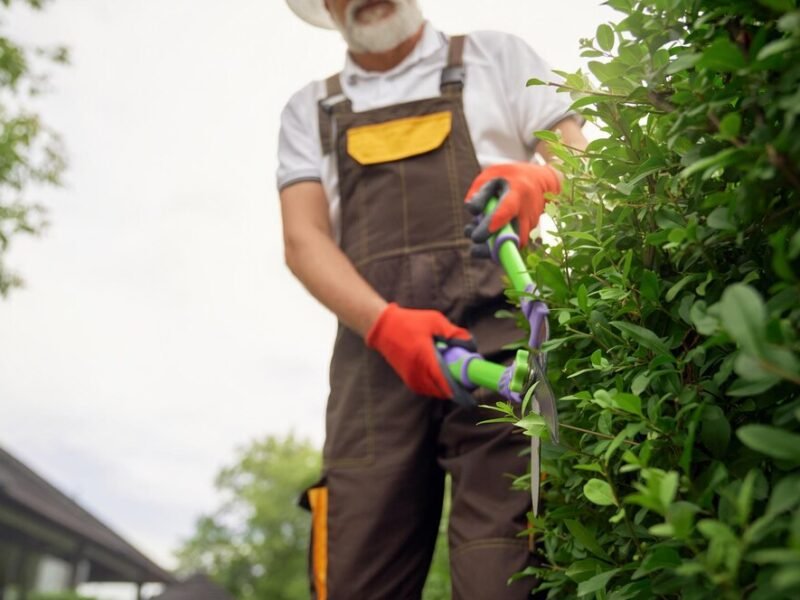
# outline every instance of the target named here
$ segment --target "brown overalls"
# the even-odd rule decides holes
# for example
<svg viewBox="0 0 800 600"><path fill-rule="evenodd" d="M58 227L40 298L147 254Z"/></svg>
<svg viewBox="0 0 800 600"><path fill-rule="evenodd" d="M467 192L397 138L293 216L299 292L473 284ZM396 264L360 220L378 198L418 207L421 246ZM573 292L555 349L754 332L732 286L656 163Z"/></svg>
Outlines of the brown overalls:
<svg viewBox="0 0 800 600"><path fill-rule="evenodd" d="M524 491L511 491L509 474L520 475L526 472L527 440L508 425L477 425L478 421L497 416L482 409L467 411L450 402L417 396L404 385L381 355L367 347L360 336L340 324L330 371L331 392L327 407L324 480L307 492L307 502L313 513L311 561L313 597L319 600L412 600L420 597L438 533L445 471L452 474L452 495L449 536L453 597L458 600L527 599L533 584L529 578L508 587L507 578L531 564L528 539L517 535L526 528L531 496ZM320 102L320 130L323 153L336 151L342 211L342 248L360 273L382 297L404 307L435 309L471 331L482 354L496 358L501 346L522 337L511 321L494 319L494 311L506 306L499 266L471 258L463 230L469 219L463 197L480 170L462 107L464 37L453 37L450 43L448 65L442 74L441 96L357 113L343 94L338 74L327 80L327 97ZM495 399L478 391L480 403L493 403Z"/></svg>

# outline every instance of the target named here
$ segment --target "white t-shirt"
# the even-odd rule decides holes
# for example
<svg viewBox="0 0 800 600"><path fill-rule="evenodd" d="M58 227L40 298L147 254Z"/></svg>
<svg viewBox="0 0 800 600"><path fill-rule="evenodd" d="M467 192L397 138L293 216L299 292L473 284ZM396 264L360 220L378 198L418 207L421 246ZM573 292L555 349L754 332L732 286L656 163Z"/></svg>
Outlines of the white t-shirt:
<svg viewBox="0 0 800 600"><path fill-rule="evenodd" d="M521 38L500 32L480 31L469 34L464 50L465 82L463 97L465 114L478 160L482 168L499 163L532 160L537 141L532 132L548 129L567 116L570 99L564 94L557 94L552 86L526 87L526 82L533 77L548 81L557 79L545 62ZM341 79L344 94L351 100L353 109L357 112L440 95L440 75L447 62L448 37L426 22L421 40L401 63L387 72L364 71L348 55ZM323 157L320 145L317 102L325 96L325 81L313 81L294 94L282 111L278 153L277 183L279 190L299 181L321 181L329 202L331 223L338 240L340 230L340 201L335 151Z"/></svg>

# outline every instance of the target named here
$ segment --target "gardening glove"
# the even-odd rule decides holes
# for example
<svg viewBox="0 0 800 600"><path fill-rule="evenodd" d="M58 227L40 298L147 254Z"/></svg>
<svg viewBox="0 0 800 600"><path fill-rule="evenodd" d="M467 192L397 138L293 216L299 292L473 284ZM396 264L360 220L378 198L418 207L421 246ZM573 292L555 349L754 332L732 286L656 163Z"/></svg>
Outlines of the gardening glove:
<svg viewBox="0 0 800 600"><path fill-rule="evenodd" d="M473 253L480 256L487 255L486 242L489 237L513 219L517 219L520 248L524 247L529 241L530 232L538 225L546 201L545 192L560 193L561 187L557 172L551 167L530 163L518 162L490 166L477 176L467 193L466 199L467 209L479 219L477 225L469 226L465 231L466 235L471 238L475 245ZM497 198L499 203L493 214L482 216L483 211L491 198Z"/></svg>
<svg viewBox="0 0 800 600"><path fill-rule="evenodd" d="M441 368L438 353L435 348L435 340L445 341L454 339L467 341L471 339L468 331L453 324L439 311L403 308L391 302L382 312L367 334L365 344L381 353L408 387L417 394L444 399L453 398L453 393Z"/></svg>

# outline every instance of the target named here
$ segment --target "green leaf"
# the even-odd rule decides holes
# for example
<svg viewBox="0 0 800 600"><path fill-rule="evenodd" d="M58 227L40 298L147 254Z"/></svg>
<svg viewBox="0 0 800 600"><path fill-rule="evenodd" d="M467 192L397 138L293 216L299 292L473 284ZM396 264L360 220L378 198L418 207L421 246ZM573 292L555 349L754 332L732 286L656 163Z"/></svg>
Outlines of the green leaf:
<svg viewBox="0 0 800 600"><path fill-rule="evenodd" d="M664 475L660 482L659 489L659 498L663 507L666 510L673 501L677 493L679 481L679 476L677 472L672 471L665 474Z"/></svg>
<svg viewBox="0 0 800 600"><path fill-rule="evenodd" d="M633 575L632 579L638 579L655 571L674 568L681 564L681 559L678 553L674 548L664 547L657 547L652 552L647 554L643 560L641 565Z"/></svg>
<svg viewBox="0 0 800 600"><path fill-rule="evenodd" d="M697 67L713 71L730 72L735 71L745 66L746 62L741 50L730 39L725 32L721 37L717 38L710 46L703 51L700 59L697 64Z"/></svg>
<svg viewBox="0 0 800 600"><path fill-rule="evenodd" d="M795 474L784 477L776 484L770 496L766 510L766 514L775 515L780 514L793 508L800 502L800 474Z"/></svg>
<svg viewBox="0 0 800 600"><path fill-rule="evenodd" d="M613 48L615 40L613 29L607 24L602 24L597 28L596 39L600 48L607 52Z"/></svg>
<svg viewBox="0 0 800 600"><path fill-rule="evenodd" d="M675 536L675 531L674 527L670 524L666 523L660 523L650 527L649 532L653 535L659 537L663 537L667 538Z"/></svg>
<svg viewBox="0 0 800 600"><path fill-rule="evenodd" d="M700 274L691 274L683 277L677 282L673 285L670 288L667 292L665 297L668 302L673 301L683 288L687 286L688 284L701 278Z"/></svg>
<svg viewBox="0 0 800 600"><path fill-rule="evenodd" d="M789 242L788 257L793 260L800 256L800 230L798 230L792 237Z"/></svg>
<svg viewBox="0 0 800 600"><path fill-rule="evenodd" d="M717 317L712 314L708 309L706 302L701 300L694 303L691 308L689 315L691 320L700 335L710 336L717 332L719 325L719 321Z"/></svg>
<svg viewBox="0 0 800 600"><path fill-rule="evenodd" d="M551 289L557 298L564 298L569 295L569 291L561 269L553 263L543 261L539 263L536 269L536 275L538 280L544 285Z"/></svg>
<svg viewBox="0 0 800 600"><path fill-rule="evenodd" d="M738 148L727 148L713 155L695 161L678 174L682 178L687 178L696 173L703 171L716 170L727 166L734 163L737 159L740 152Z"/></svg>
<svg viewBox="0 0 800 600"><path fill-rule="evenodd" d="M523 418L516 422L516 426L522 428L524 431L525 435L536 437L541 437L547 430L547 425L542 416L533 412L528 412Z"/></svg>
<svg viewBox="0 0 800 600"><path fill-rule="evenodd" d="M605 63L597 61L589 61L587 65L589 69L601 83L606 84L610 81L624 74L626 67L620 63L614 61Z"/></svg>
<svg viewBox="0 0 800 600"><path fill-rule="evenodd" d="M653 271L647 270L643 270L640 281L640 293L643 298L652 301L658 301L660 293L660 288L659 279Z"/></svg>
<svg viewBox="0 0 800 600"><path fill-rule="evenodd" d="M635 395L640 396L647 388L652 378L652 376L649 371L645 371L636 376L633 381L631 385L631 390Z"/></svg>
<svg viewBox="0 0 800 600"><path fill-rule="evenodd" d="M746 525L750 517L755 489L755 483L759 473L757 469L751 469L746 476L741 485L736 500L736 507L738 515L738 521L740 525Z"/></svg>
<svg viewBox="0 0 800 600"><path fill-rule="evenodd" d="M727 138L737 138L740 132L742 119L740 113L732 112L727 114L721 119L719 127L720 133Z"/></svg>
<svg viewBox="0 0 800 600"><path fill-rule="evenodd" d="M735 284L725 288L720 305L720 314L722 325L732 338L748 353L758 355L765 344L766 314L766 308L759 294L749 286L742 284Z"/></svg>
<svg viewBox="0 0 800 600"><path fill-rule="evenodd" d="M657 353L670 354L669 349L663 341L655 333L648 329L631 323L620 321L612 321L610 324L643 346Z"/></svg>
<svg viewBox="0 0 800 600"><path fill-rule="evenodd" d="M632 394L617 392L612 394L611 398L612 402L612 405L621 410L640 416L642 416L641 399L637 396Z"/></svg>
<svg viewBox="0 0 800 600"><path fill-rule="evenodd" d="M705 407L703 414L700 438L703 444L711 453L715 457L720 458L724 455L730 441L731 433L731 427L723 410L718 405L710 405Z"/></svg>
<svg viewBox="0 0 800 600"><path fill-rule="evenodd" d="M694 520L695 516L701 509L697 506L691 503L683 501L680 501L671 503L668 508L666 517L668 523L673 527L673 535L679 539L687 539L690 535L694 526Z"/></svg>
<svg viewBox="0 0 800 600"><path fill-rule="evenodd" d="M597 463L590 463L586 464L579 464L574 466L575 469L580 470L591 471L601 473L603 472L602 467Z"/></svg>
<svg viewBox="0 0 800 600"><path fill-rule="evenodd" d="M699 62L702 57L702 55L698 53L683 53L667 67L666 73L671 75L694 67Z"/></svg>
<svg viewBox="0 0 800 600"><path fill-rule="evenodd" d="M748 561L760 564L795 564L800 565L800 550L787 548L770 548L757 550L750 553L745 557Z"/></svg>
<svg viewBox="0 0 800 600"><path fill-rule="evenodd" d="M735 230L736 226L732 224L728 217L729 209L727 206L720 206L713 210L708 216L706 221L708 226L714 229L721 230Z"/></svg>
<svg viewBox="0 0 800 600"><path fill-rule="evenodd" d="M784 38L772 42L764 46L758 53L757 60L765 60L773 56L784 53L797 46L797 41L792 38Z"/></svg>
<svg viewBox="0 0 800 600"><path fill-rule="evenodd" d="M542 141L553 143L560 143L561 141L559 136L556 132L549 130L539 130L534 132L534 137Z"/></svg>
<svg viewBox="0 0 800 600"><path fill-rule="evenodd" d="M575 561L569 566L565 572L566 576L574 581L579 582L585 581L607 566L606 564L593 558L584 559Z"/></svg>
<svg viewBox="0 0 800 600"><path fill-rule="evenodd" d="M719 521L711 519L704 519L699 522L697 527L703 536L710 540L718 540L725 543L735 542L736 536L732 529L727 525Z"/></svg>
<svg viewBox="0 0 800 600"><path fill-rule="evenodd" d="M595 504L602 506L618 505L614 496L611 487L606 481L595 478L588 481L584 486L583 491L585 497Z"/></svg>
<svg viewBox="0 0 800 600"><path fill-rule="evenodd" d="M603 559L608 559L608 556L596 539L594 534L587 529L578 521L570 519L565 519L564 523L574 539L590 552Z"/></svg>
<svg viewBox="0 0 800 600"><path fill-rule="evenodd" d="M605 590L608 583L619 571L619 569L614 569L595 576L579 584L578 589L578 597L580 597L597 592Z"/></svg>
<svg viewBox="0 0 800 600"><path fill-rule="evenodd" d="M760 453L776 459L791 461L796 463L800 461L800 435L772 426L754 424L743 426L737 430L737 437L748 447Z"/></svg>

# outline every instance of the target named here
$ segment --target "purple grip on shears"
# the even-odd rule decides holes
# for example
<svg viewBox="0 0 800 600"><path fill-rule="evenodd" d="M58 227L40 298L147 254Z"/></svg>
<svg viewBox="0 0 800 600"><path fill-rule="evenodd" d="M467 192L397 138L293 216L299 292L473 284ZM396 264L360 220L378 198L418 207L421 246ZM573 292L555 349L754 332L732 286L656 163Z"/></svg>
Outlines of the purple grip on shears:
<svg viewBox="0 0 800 600"><path fill-rule="evenodd" d="M450 346L441 352L443 359L448 367L452 364L462 360L459 382L462 386L469 390L473 390L478 387L469 380L468 373L468 367L470 362L476 358L481 358L480 354L465 349L457 346Z"/></svg>
<svg viewBox="0 0 800 600"><path fill-rule="evenodd" d="M505 398L510 401L518 404L521 403L522 398L520 394L511 390L510 388L512 381L515 367L512 365L505 369L499 381L498 388L498 393Z"/></svg>
<svg viewBox="0 0 800 600"><path fill-rule="evenodd" d="M547 318L549 314L549 309L544 302L525 297L521 300L521 307L524 314L530 325L531 333L529 341L529 347L539 349L548 336L548 327ZM533 293L534 289L531 285L526 290L527 293Z"/></svg>
<svg viewBox="0 0 800 600"><path fill-rule="evenodd" d="M499 256L500 249L503 243L510 241L514 243L515 247L519 247L519 237L514 233L503 233L495 237L493 243L490 243L490 247L491 257L494 262L499 264L500 261Z"/></svg>

